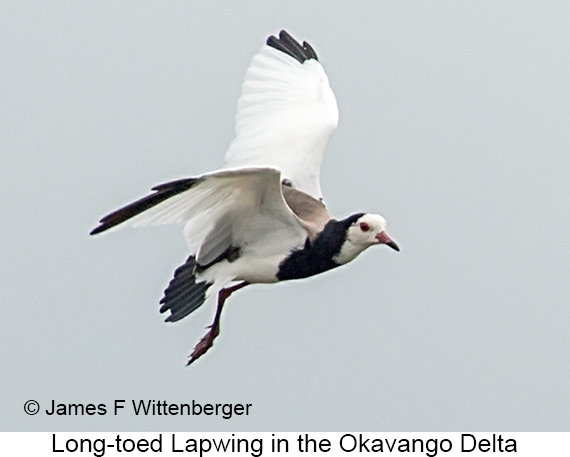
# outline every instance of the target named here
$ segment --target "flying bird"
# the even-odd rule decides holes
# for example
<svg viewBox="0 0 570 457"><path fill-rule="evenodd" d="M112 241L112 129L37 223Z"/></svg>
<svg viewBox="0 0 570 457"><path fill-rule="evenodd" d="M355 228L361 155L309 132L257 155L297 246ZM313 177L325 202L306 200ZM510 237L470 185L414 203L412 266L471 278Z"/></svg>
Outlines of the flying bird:
<svg viewBox="0 0 570 457"><path fill-rule="evenodd" d="M386 220L378 214L358 213L341 220L334 219L325 207L320 186L320 170L323 152L338 122L338 110L335 97L315 51L306 41L301 44L284 30L277 36L270 36L248 68L238 103L235 136L225 156L226 165L220 170L155 186L150 194L102 218L92 235L114 228L184 223L184 235L191 255L175 272L160 301L160 313L170 313L165 321L176 322L192 313L211 296L217 296L217 308L211 327L189 355L188 366L207 352L220 332L220 318L225 301L234 292L251 284L276 282L309 277L349 263L371 245L386 245L399 252L399 247L386 233Z"/></svg>

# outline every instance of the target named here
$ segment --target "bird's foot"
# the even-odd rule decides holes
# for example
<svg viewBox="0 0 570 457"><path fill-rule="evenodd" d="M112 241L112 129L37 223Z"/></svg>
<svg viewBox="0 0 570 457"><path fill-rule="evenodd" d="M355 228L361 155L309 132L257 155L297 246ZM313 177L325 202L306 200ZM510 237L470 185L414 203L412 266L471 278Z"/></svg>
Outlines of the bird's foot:
<svg viewBox="0 0 570 457"><path fill-rule="evenodd" d="M218 336L219 332L219 326L214 326L209 326L210 330L206 333L196 345L193 350L189 357L187 364L187 366L191 364L208 351L213 345L214 340Z"/></svg>

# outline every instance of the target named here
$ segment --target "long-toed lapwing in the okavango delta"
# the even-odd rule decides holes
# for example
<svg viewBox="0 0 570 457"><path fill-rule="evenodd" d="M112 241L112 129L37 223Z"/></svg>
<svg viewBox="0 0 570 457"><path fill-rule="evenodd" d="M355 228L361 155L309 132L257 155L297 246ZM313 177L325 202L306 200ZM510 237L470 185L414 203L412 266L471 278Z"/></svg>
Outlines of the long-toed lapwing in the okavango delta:
<svg viewBox="0 0 570 457"><path fill-rule="evenodd" d="M376 214L358 213L341 220L331 217L323 204L319 176L323 152L338 122L338 111L335 97L315 51L307 42L299 43L286 32L281 30L279 37L270 36L247 70L236 117L236 135L227 152L225 166L220 170L155 186L151 194L105 216L90 234L96 234L115 227L137 227L184 222L184 233L191 255L175 272L161 300L160 313L169 312L166 321L178 321L197 309L212 295L217 295L217 308L212 325L190 354L188 364L192 363L208 351L220 331L220 318L225 301L234 292L250 284L275 282L310 277L350 262L371 245L386 245L398 251L398 245L387 235L385 218Z"/></svg>

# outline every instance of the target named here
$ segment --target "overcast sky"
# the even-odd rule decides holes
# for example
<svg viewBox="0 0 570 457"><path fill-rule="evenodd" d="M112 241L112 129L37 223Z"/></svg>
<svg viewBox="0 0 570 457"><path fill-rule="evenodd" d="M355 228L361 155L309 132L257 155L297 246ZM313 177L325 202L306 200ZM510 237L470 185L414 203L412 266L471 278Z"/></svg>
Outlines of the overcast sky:
<svg viewBox="0 0 570 457"><path fill-rule="evenodd" d="M570 7L568 2L268 1L95 1L36 2L3 0L0 4L0 210L1 395L0 431L114 430L233 431L450 431L457 430L558 431L570 429L570 268L568 231L570 224ZM248 288L231 296L222 323L222 334L211 351L190 368L183 364L214 315L213 301L177 324L164 323L157 304L174 270L188 255L180 226L125 230L93 237L87 235L101 216L147 193L155 184L220 168L233 133L236 103L246 67L266 38L282 29L313 44L328 75L340 107L340 125L330 144L323 164L322 187L330 211L340 219L358 211L381 212L402 252L374 247L345 267L307 280ZM232 418L179 416L138 417L133 414L73 417L45 415L50 402L110 404L116 399L253 404L250 415ZM36 416L25 415L22 405L32 398L43 408Z"/></svg>

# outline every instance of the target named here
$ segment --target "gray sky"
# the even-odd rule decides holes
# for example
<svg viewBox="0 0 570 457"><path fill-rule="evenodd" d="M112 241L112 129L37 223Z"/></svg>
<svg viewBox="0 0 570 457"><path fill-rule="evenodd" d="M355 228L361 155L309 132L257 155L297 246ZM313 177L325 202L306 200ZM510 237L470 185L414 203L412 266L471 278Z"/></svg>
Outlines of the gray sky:
<svg viewBox="0 0 570 457"><path fill-rule="evenodd" d="M570 137L570 7L567 2L245 1L238 2L60 1L59 2L3 1L0 5L0 183L2 217L0 221L1 392L0 431L93 430L256 431L451 430L567 431L570 427L570 283L569 279ZM315 46L337 97L342 118L325 157L321 182L330 211L339 218L362 210L383 213L402 252L371 248L350 265L308 280L244 289L229 300L216 346L192 367L183 367L187 356L214 314L213 301L177 324L164 324L157 305L174 269L188 257L180 226L121 231L90 238L88 234L101 216L147 193L154 184L219 168L232 135L236 103L246 67L267 36L283 28ZM214 417L137 417L132 414L74 417L26 416L22 405L33 398L46 408L50 403L112 403L115 399L213 403L253 403L252 414L227 420Z"/></svg>

